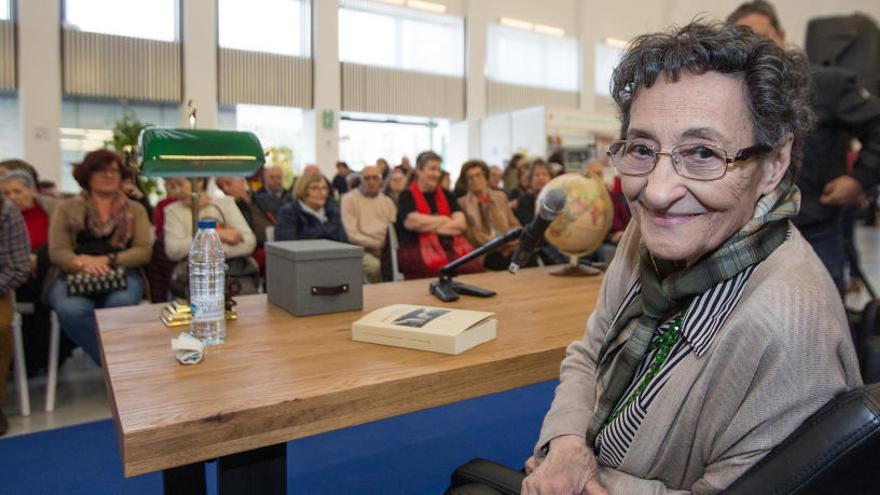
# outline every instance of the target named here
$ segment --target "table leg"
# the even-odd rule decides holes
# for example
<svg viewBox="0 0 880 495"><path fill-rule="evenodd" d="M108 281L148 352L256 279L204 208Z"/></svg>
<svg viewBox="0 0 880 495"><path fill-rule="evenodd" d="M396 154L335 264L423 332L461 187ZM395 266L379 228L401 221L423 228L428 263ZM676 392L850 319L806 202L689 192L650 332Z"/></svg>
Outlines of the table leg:
<svg viewBox="0 0 880 495"><path fill-rule="evenodd" d="M273 494L282 495L286 494L286 443L282 443L249 451L222 457L218 460L218 495L229 495L250 493L271 495Z"/></svg>
<svg viewBox="0 0 880 495"><path fill-rule="evenodd" d="M163 495L205 495L207 491L204 464L203 462L196 463L163 470Z"/></svg>

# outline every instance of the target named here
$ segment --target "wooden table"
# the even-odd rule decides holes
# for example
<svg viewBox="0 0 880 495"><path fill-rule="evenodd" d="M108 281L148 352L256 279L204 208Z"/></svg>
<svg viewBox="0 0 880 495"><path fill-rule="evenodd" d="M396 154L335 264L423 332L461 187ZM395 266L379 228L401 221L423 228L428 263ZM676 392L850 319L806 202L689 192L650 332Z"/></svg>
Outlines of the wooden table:
<svg viewBox="0 0 880 495"><path fill-rule="evenodd" d="M567 344L582 337L587 317L595 305L601 279L549 277L549 268L532 268L517 273L495 272L459 277L463 281L499 292L497 296L485 299L465 297L446 306L495 312L499 320L497 338L457 357L351 341L351 323L373 309L395 303L445 305L428 294L429 279L364 286L364 312L348 312L298 318L267 302L265 295L238 297L239 320L228 323L226 344L209 348L203 362L194 366L178 365L168 343L182 328L167 329L159 321L160 304L98 310L97 318L105 372L126 477L166 469L166 493L193 473L185 471L201 461L219 458L229 486L251 483L262 465L264 470L255 478L284 475L284 443L290 440L527 385L555 378ZM251 459L233 455L250 452L264 453Z"/></svg>

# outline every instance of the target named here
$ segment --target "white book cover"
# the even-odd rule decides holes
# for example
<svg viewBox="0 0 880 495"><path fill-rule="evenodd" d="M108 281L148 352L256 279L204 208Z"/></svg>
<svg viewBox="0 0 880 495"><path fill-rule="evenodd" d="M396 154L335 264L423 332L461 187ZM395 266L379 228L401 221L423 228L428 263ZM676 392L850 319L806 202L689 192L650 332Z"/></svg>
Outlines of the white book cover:
<svg viewBox="0 0 880 495"><path fill-rule="evenodd" d="M354 323L352 327L352 340L451 354L458 354L496 337L497 320L494 313L478 311L400 304L395 304L374 310Z"/></svg>

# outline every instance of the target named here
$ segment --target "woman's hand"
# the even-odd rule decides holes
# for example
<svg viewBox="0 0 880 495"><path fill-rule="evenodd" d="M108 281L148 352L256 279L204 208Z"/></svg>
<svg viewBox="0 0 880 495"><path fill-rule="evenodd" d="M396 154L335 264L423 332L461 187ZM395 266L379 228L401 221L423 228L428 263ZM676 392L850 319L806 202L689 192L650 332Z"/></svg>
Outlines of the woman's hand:
<svg viewBox="0 0 880 495"><path fill-rule="evenodd" d="M38 258L36 254L32 253L29 256L30 260L31 272L32 277L36 277L37 273L38 265Z"/></svg>
<svg viewBox="0 0 880 495"><path fill-rule="evenodd" d="M607 491L599 483L597 478L598 466L594 455L587 447L583 438L575 435L568 435L555 438L550 444L550 450L548 456L540 463L533 457L526 462L526 470L528 475L523 482L522 489L522 495L568 494L575 495L607 495Z"/></svg>
<svg viewBox="0 0 880 495"><path fill-rule="evenodd" d="M222 243L227 244L233 246L238 244L244 241L243 236L240 231L233 227L225 227L218 230L218 234Z"/></svg>
<svg viewBox="0 0 880 495"><path fill-rule="evenodd" d="M77 273L82 272L94 275L101 275L110 272L109 259L105 256L78 255L73 258L70 264L70 273Z"/></svg>

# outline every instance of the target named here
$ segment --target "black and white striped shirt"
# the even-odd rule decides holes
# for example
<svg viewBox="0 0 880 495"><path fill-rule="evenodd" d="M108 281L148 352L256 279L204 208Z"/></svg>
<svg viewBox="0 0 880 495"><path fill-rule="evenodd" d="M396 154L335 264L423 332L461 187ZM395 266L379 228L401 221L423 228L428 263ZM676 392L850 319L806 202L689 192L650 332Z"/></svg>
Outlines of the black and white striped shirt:
<svg viewBox="0 0 880 495"><path fill-rule="evenodd" d="M755 267L751 266L736 276L717 284L699 296L695 297L683 316L680 336L671 349L667 358L657 373L639 396L627 405L623 411L603 427L595 440L599 454L597 459L600 465L616 468L621 465L633 439L654 400L662 391L676 365L692 352L699 358L704 354L741 297L742 289ZM660 348L648 352L637 369L633 380L613 411L617 411L643 380ZM625 297L614 319L618 318L630 301L640 293L641 285L637 280ZM670 330L672 319L660 326L654 339Z"/></svg>

